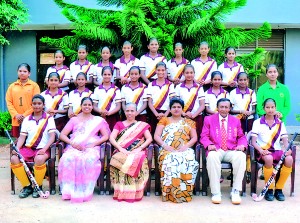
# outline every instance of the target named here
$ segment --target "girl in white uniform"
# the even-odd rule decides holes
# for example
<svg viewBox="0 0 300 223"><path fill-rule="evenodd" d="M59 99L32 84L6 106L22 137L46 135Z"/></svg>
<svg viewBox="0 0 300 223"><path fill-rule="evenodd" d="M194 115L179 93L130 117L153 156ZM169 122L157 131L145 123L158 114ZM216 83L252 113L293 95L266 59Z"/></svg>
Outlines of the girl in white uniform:
<svg viewBox="0 0 300 223"><path fill-rule="evenodd" d="M212 85L205 93L205 99L206 113L209 115L216 113L218 113L217 108L217 101L222 98L229 98L229 96L228 92L221 87L222 79L223 79L222 74L218 71L214 71L213 73L212 71L211 78Z"/></svg>
<svg viewBox="0 0 300 223"><path fill-rule="evenodd" d="M102 70L102 84L101 84L94 90L93 99L94 111L101 115L106 121L109 125L111 132L113 128L118 121L120 121L120 116L119 112L121 108L121 95L120 90L116 85L111 82L111 77L112 79L113 72L110 66L105 66Z"/></svg>
<svg viewBox="0 0 300 223"><path fill-rule="evenodd" d="M197 83L204 87L204 90L206 90L210 87L211 79L211 74L212 72L217 70L217 65L216 61L209 57L208 54L210 50L209 44L206 42L201 42L198 50L201 56L195 59L190 63L194 66L195 70L195 79Z"/></svg>
<svg viewBox="0 0 300 223"><path fill-rule="evenodd" d="M114 74L116 71L114 64L110 61L111 53L109 48L105 46L105 47L102 48L101 53L101 59L99 63L94 65L93 68L93 82L95 86L100 86L98 85L102 84L102 71L103 67L107 66L111 67L112 71L113 71L113 75L111 78L111 82L114 82L114 78L115 76Z"/></svg>
<svg viewBox="0 0 300 223"><path fill-rule="evenodd" d="M79 45L77 50L78 54L78 60L74 61L70 66L71 78L71 90L74 90L76 87L74 83L76 77L79 72L82 72L86 74L87 76L87 87L91 90L93 90L93 67L92 63L87 60L88 51L86 45Z"/></svg>
<svg viewBox="0 0 300 223"><path fill-rule="evenodd" d="M243 72L244 72L244 70L243 66L235 61L236 54L236 50L232 47L228 47L225 49L225 53L226 61L219 66L218 69L222 74L223 75L223 79L222 86L226 87L227 91L229 92L234 88L237 86L237 77L238 73Z"/></svg>
<svg viewBox="0 0 300 223"><path fill-rule="evenodd" d="M168 66L168 79L174 83L174 85L178 85L180 83L184 81L183 68L184 70L185 65L189 63L189 61L183 57L183 53L184 51L183 47L181 43L176 43L175 45L174 54L175 52L175 57L168 61L167 68Z"/></svg>
<svg viewBox="0 0 300 223"><path fill-rule="evenodd" d="M121 58L117 59L115 63L116 71L116 79L118 80L116 83L119 88L126 84L130 82L129 75L129 71L132 66L136 66L141 67L140 60L131 54L133 49L132 45L129 41L125 41L122 48L123 54L123 55Z"/></svg>
<svg viewBox="0 0 300 223"><path fill-rule="evenodd" d="M156 64L159 62L165 62L163 63L167 64L167 62L166 58L162 55L158 53L159 45L158 40L155 38L151 38L148 45L149 53L148 53L144 55L140 58L141 64L141 68L140 66L141 72L141 77L144 83L148 85L150 82L157 78L157 76L155 73L156 68ZM166 72L165 77L167 77L167 71Z"/></svg>
<svg viewBox="0 0 300 223"><path fill-rule="evenodd" d="M48 82L49 88L45 91L40 94L45 98L45 111L49 114L54 117L55 124L58 131L61 131L67 122L68 120L67 113L69 105L69 103L68 94L59 88L58 87L58 86L60 82L60 77L58 73L54 72L53 72L49 74Z"/></svg>
<svg viewBox="0 0 300 223"><path fill-rule="evenodd" d="M64 53L60 50L57 50L54 54L55 61L55 65L48 68L47 71L46 75L45 80L46 85L48 86L48 78L50 73L53 72L57 72L60 76L60 82L58 86L58 87L67 92L69 90L69 86L71 76L69 68L65 65L63 63L65 59Z"/></svg>
<svg viewBox="0 0 300 223"><path fill-rule="evenodd" d="M87 79L86 74L82 72L81 72L77 74L76 78L75 82L76 81L77 88L69 93L69 102L68 117L71 118L77 116L81 111L81 100L85 97L91 97L91 96L93 92L88 89L85 85L86 85Z"/></svg>

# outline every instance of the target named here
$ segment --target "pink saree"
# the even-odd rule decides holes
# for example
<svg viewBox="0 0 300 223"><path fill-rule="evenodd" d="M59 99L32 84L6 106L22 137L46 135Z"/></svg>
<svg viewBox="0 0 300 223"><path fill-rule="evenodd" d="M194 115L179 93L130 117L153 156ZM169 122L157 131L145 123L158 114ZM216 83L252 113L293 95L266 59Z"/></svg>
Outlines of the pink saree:
<svg viewBox="0 0 300 223"><path fill-rule="evenodd" d="M83 202L91 200L96 182L99 176L101 169L101 164L99 160L100 156L99 149L100 151L100 146L90 147L89 145L94 142L100 137L98 134L101 128L109 129L108 125L103 118L94 116L91 120L83 123L81 122L75 117L70 120L65 127L72 130L71 139L76 141L84 146L85 150L81 151L74 149L71 145L67 145L58 165L58 178L61 190L63 200L71 200L71 202Z"/></svg>

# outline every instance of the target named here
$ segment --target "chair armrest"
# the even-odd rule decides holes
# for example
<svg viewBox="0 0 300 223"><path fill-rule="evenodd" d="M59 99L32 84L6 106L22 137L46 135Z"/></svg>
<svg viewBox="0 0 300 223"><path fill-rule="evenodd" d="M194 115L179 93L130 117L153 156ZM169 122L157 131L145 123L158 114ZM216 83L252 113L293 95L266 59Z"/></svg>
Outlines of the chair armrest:
<svg viewBox="0 0 300 223"><path fill-rule="evenodd" d="M106 154L108 161L110 161L112 154L113 147L112 146L110 142L108 140L106 143Z"/></svg>
<svg viewBox="0 0 300 223"><path fill-rule="evenodd" d="M255 160L255 148L251 145L249 145L248 148L250 156L251 163L252 162L256 161Z"/></svg>
<svg viewBox="0 0 300 223"><path fill-rule="evenodd" d="M54 143L51 144L50 149L50 158L55 160L56 158L56 148L58 148L58 146L59 142L60 142L58 133L56 131L55 134L55 139Z"/></svg>
<svg viewBox="0 0 300 223"><path fill-rule="evenodd" d="M196 160L199 164L200 166L201 152L201 144L199 143L198 142L195 146L195 158Z"/></svg>
<svg viewBox="0 0 300 223"><path fill-rule="evenodd" d="M205 162L206 164L206 150L202 144L200 144L200 159L204 165Z"/></svg>
<svg viewBox="0 0 300 223"><path fill-rule="evenodd" d="M199 150L200 151L202 144L201 145L198 141L195 146L195 150Z"/></svg>
<svg viewBox="0 0 300 223"><path fill-rule="evenodd" d="M54 143L50 146L50 159L54 159L54 161L56 157L56 153L57 143L56 142Z"/></svg>
<svg viewBox="0 0 300 223"><path fill-rule="evenodd" d="M60 159L62 155L66 145L63 141L59 141L57 144L58 152L58 156Z"/></svg>
<svg viewBox="0 0 300 223"><path fill-rule="evenodd" d="M153 143L150 143L148 146L146 152L147 150L147 156L148 160L152 160L154 147Z"/></svg>
<svg viewBox="0 0 300 223"><path fill-rule="evenodd" d="M103 160L105 156L106 144L106 142L102 142L104 143L100 144L100 160Z"/></svg>

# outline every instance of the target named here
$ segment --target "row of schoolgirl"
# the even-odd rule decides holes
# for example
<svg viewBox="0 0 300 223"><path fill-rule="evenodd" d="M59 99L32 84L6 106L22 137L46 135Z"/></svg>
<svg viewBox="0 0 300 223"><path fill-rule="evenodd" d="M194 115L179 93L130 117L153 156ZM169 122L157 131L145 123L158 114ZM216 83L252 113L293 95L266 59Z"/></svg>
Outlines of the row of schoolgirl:
<svg viewBox="0 0 300 223"><path fill-rule="evenodd" d="M50 114L55 116L58 131L62 129L67 120L67 116L70 118L77 115L80 111L80 102L83 97L92 97L94 104L94 112L106 119L112 130L115 123L120 120L119 110L125 110L125 104L132 102L137 105L137 120L147 122L151 125L153 133L154 133L158 120L169 115L169 104L170 98L176 96L181 98L185 104L183 115L196 121L199 136L201 132L203 119L202 113L205 111L209 115L217 112L216 105L217 100L221 98L230 98L234 106L232 112L240 118L246 117L253 118L252 115L256 110L251 108L256 102L255 92L247 88L248 82L248 77L246 73L240 72L237 76L238 87L229 93L221 87L222 81L222 75L220 71L216 71L212 72L211 79L212 86L205 92L201 86L194 81L195 71L193 65L189 64L185 65L183 71L185 81L174 87L174 84L165 78L166 64L160 61L156 66L155 70L157 78L150 82L147 86L138 81L142 72L138 66L132 66L129 71L130 82L122 86L121 90L111 82L113 71L110 66L105 66L102 70L102 82L93 92L86 88L87 78L83 72L78 73L75 80L77 88L68 94L59 88L60 75L56 72L50 73L48 77L48 89L40 94L45 97L45 110Z"/></svg>
<svg viewBox="0 0 300 223"><path fill-rule="evenodd" d="M80 45L78 48L78 58L75 62L71 63L70 68L63 64L65 58L63 52L59 50L55 52L55 65L49 68L46 75L45 81L47 84L47 78L51 72L59 72L61 81L60 86L64 90L69 90L69 84L72 84L76 76L80 72L87 74L87 85L91 90L93 89L92 85L99 86L102 82L102 75L101 75L103 67L110 66L113 72L112 82L117 79L119 88L123 85L130 82L129 71L132 66L138 66L141 70L141 78L145 84L149 84L152 81L157 78L156 70L155 67L157 63L162 62L166 63L167 69L165 75L169 80L175 84L178 84L184 80L184 76L182 72L185 65L191 63L195 69L195 81L202 86L210 84L211 76L211 72L218 70L222 73L223 77L222 85L225 86L236 87L236 77L238 73L244 71L243 66L235 61L236 52L234 48L230 47L225 49L225 53L226 61L218 67L216 61L208 56L210 49L209 45L206 41L199 44L199 52L200 56L190 62L185 58L183 56L184 49L181 43L176 43L174 50L175 57L168 61L167 61L165 57L158 52L159 46L157 39L151 38L148 45L149 52L144 55L139 59L133 56L132 53L133 48L130 42L125 41L122 48L123 56L114 63L110 62L111 53L108 47L101 48L101 61L97 64L94 65L86 59L88 54L86 45Z"/></svg>

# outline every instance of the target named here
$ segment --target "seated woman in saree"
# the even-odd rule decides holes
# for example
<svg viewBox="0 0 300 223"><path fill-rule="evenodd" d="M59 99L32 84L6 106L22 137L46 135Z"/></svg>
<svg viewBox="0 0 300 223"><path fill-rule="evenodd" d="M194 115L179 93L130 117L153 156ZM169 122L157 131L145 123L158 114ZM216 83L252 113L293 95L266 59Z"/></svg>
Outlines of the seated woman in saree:
<svg viewBox="0 0 300 223"><path fill-rule="evenodd" d="M163 117L159 122L156 129L154 137L155 141L162 147L159 156L159 166L161 179L162 197L162 201L171 201L175 203L190 202L192 199L193 188L198 170L199 166L198 162L195 159L195 155L193 149L191 148L197 141L196 125L195 122L187 118L181 117L185 103L180 99L174 97L170 102L170 109L171 117Z"/></svg>
<svg viewBox="0 0 300 223"><path fill-rule="evenodd" d="M144 122L135 120L136 114L136 105L133 103L127 103L125 111L126 120L121 122L117 122L110 136L110 142L116 149L110 163L110 177L114 191L113 199L120 201L132 202L139 201L142 199L145 187L149 177L149 170L145 150L152 141L152 138L150 132L150 125Z"/></svg>
<svg viewBox="0 0 300 223"><path fill-rule="evenodd" d="M100 144L108 140L109 130L108 125L104 119L100 117L91 115L93 107L92 99L88 97L84 97L81 101L81 105L82 113L81 113L75 117L71 118L60 134L60 139L68 144L65 149L58 166L58 178L61 190L63 200L71 200L71 202L83 202L91 200L95 185L101 171L100 154ZM71 137L68 137L69 133Z"/></svg>

